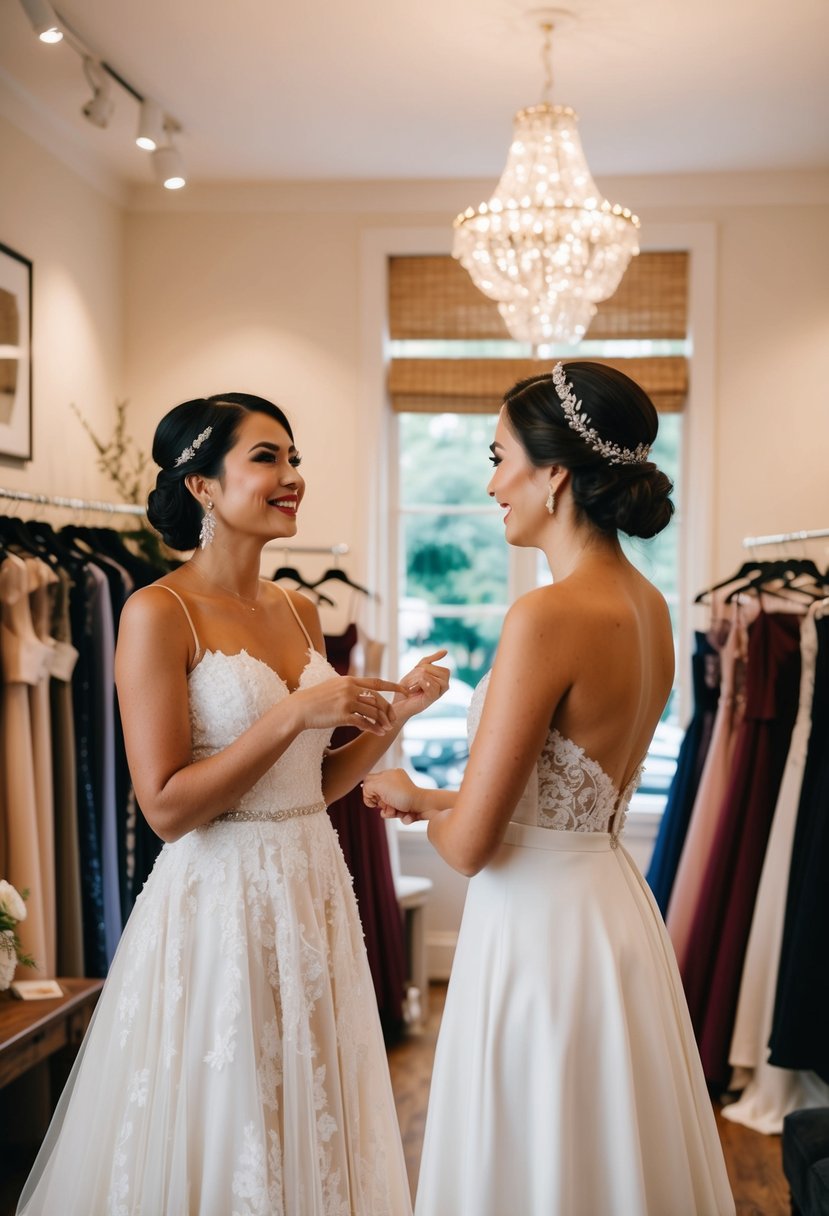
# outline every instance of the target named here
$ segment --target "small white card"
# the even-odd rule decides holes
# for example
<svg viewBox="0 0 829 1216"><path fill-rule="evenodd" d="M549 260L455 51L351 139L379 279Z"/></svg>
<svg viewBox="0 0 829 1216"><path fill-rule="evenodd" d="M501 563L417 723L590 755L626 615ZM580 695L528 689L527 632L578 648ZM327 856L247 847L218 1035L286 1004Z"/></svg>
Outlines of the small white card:
<svg viewBox="0 0 829 1216"><path fill-rule="evenodd" d="M23 1000L55 999L63 997L64 993L60 985L54 980L22 980L11 983L10 990L13 996Z"/></svg>

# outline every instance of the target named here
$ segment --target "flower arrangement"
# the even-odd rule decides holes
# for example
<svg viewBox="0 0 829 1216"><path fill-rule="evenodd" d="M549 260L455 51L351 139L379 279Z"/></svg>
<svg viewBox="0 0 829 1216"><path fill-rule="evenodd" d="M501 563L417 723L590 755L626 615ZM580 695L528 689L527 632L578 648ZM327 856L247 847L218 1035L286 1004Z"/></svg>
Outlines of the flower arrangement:
<svg viewBox="0 0 829 1216"><path fill-rule="evenodd" d="M36 967L34 959L23 952L20 941L15 931L16 925L27 917L25 902L29 891L24 891L22 895L6 880L0 880L0 991L7 989L11 983L18 964L31 967Z"/></svg>

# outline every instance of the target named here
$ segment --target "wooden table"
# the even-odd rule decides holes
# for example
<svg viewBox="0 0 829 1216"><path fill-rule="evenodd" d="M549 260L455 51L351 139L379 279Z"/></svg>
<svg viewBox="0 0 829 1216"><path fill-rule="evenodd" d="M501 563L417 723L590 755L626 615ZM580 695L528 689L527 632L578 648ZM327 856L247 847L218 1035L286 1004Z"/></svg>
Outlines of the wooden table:
<svg viewBox="0 0 829 1216"><path fill-rule="evenodd" d="M19 1000L6 993L0 994L0 1089L21 1076L34 1066L64 1048L78 1049L91 1017L104 981L96 979L71 978L57 980L64 992L63 998L28 1001Z"/></svg>

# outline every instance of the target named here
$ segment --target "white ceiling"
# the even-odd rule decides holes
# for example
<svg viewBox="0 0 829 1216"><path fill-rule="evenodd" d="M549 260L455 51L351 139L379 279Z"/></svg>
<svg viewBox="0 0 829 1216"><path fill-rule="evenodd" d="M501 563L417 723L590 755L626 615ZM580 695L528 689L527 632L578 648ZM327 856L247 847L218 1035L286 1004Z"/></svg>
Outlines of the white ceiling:
<svg viewBox="0 0 829 1216"><path fill-rule="evenodd" d="M497 177L505 160L514 110L541 99L541 38L520 0L300 0L291 6L279 0L56 0L55 5L87 43L143 93L153 96L184 125L180 143L191 181ZM824 167L829 165L829 0L569 0L575 14L554 37L554 99L577 108L586 155L595 175L610 175ZM67 144L126 182L149 180L148 157L134 146L137 104L116 88L117 112L106 132L92 127L79 113L89 94L78 56L64 43L47 47L36 39L18 0L0 0L0 76L18 105L35 112Z"/></svg>

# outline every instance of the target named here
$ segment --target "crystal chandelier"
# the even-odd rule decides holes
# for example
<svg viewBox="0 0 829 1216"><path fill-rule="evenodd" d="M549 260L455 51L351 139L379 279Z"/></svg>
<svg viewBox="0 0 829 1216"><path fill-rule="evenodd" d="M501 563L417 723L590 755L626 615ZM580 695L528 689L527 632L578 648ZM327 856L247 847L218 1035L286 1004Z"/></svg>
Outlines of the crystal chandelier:
<svg viewBox="0 0 829 1216"><path fill-rule="evenodd" d="M545 91L542 103L521 110L515 115L513 139L505 169L491 200L456 216L453 256L461 262L480 291L495 301L513 339L535 345L552 342L574 344L583 338L600 302L615 293L631 257L638 254L638 218L627 209L607 202L600 194L588 168L577 129L578 117L570 107L550 104L548 97L551 85L550 44L553 22L541 21L544 38Z"/></svg>

